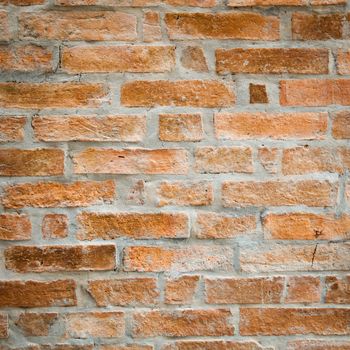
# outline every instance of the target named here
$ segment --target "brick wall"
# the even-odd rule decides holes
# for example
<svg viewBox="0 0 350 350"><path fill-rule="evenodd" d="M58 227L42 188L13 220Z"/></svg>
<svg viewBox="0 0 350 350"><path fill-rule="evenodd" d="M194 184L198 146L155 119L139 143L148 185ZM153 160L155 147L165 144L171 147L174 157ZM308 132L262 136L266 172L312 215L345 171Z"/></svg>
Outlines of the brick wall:
<svg viewBox="0 0 350 350"><path fill-rule="evenodd" d="M350 340L350 5L344 0L0 0L0 165L1 189L0 240L0 350L350 350Z"/></svg>

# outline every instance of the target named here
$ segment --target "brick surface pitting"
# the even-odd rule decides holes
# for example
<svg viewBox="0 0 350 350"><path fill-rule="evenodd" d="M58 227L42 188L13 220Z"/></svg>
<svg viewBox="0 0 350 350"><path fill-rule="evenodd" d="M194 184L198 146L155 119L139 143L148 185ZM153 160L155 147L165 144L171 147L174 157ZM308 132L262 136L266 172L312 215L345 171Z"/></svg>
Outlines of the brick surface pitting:
<svg viewBox="0 0 350 350"><path fill-rule="evenodd" d="M0 350L350 350L350 0L0 0Z"/></svg>

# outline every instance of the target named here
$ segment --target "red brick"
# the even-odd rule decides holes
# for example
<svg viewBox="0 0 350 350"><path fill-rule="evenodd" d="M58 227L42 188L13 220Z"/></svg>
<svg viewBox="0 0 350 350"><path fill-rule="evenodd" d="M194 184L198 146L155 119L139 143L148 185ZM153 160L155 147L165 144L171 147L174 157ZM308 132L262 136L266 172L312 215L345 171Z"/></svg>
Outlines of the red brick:
<svg viewBox="0 0 350 350"><path fill-rule="evenodd" d="M285 302L288 303L317 303L321 302L321 285L319 277L307 276L294 276L287 278L287 292Z"/></svg>
<svg viewBox="0 0 350 350"><path fill-rule="evenodd" d="M74 173L79 174L90 173L113 174L185 174L188 172L188 154L186 150L182 149L124 149L90 148L74 155L73 159Z"/></svg>
<svg viewBox="0 0 350 350"><path fill-rule="evenodd" d="M350 139L350 112L348 111L341 111L336 113L335 114L333 119L332 132L332 136L336 139Z"/></svg>
<svg viewBox="0 0 350 350"><path fill-rule="evenodd" d="M162 247L150 246L136 246L124 248L124 271L152 272L160 272L164 271L173 272L186 272L202 270L213 271L232 271L233 250L229 247L219 246L200 246L195 246Z"/></svg>
<svg viewBox="0 0 350 350"><path fill-rule="evenodd" d="M325 280L326 290L325 303L346 304L350 304L350 276L339 277L335 276L327 276Z"/></svg>
<svg viewBox="0 0 350 350"><path fill-rule="evenodd" d="M259 278L207 278L205 281L205 299L206 303L213 304L273 304L280 303L282 298L284 286L284 279L281 277L263 277Z"/></svg>
<svg viewBox="0 0 350 350"><path fill-rule="evenodd" d="M88 291L98 306L103 307L112 305L115 306L128 306L145 305L147 306L156 304L158 300L159 296L156 279L152 278L129 278L125 279L95 280L88 282Z"/></svg>
<svg viewBox="0 0 350 350"><path fill-rule="evenodd" d="M4 10L0 10L0 40L3 41L8 41L10 40L12 35L11 35L10 31L9 16L8 12Z"/></svg>
<svg viewBox="0 0 350 350"><path fill-rule="evenodd" d="M77 47L64 48L62 56L62 68L70 73L91 72L132 72L136 73L151 72L167 72L173 70L175 65L175 46L75 46Z"/></svg>
<svg viewBox="0 0 350 350"><path fill-rule="evenodd" d="M63 238L67 237L68 233L68 217L64 214L46 214L43 219L42 224L42 235L44 239L54 239Z"/></svg>
<svg viewBox="0 0 350 350"><path fill-rule="evenodd" d="M218 74L239 73L262 74L279 74L283 73L300 74L328 74L329 54L328 49L291 48L235 48L233 49L216 49L216 70Z"/></svg>
<svg viewBox="0 0 350 350"><path fill-rule="evenodd" d="M111 141L138 142L143 140L146 132L146 118L142 115L113 115L100 117L94 116L72 116L38 116L33 118L32 123L36 140L49 142L64 141Z"/></svg>
<svg viewBox="0 0 350 350"><path fill-rule="evenodd" d="M326 340L298 340L294 341L289 341L288 344L288 350L350 350L350 342L346 341Z"/></svg>
<svg viewBox="0 0 350 350"><path fill-rule="evenodd" d="M19 38L24 39L68 40L73 41L81 40L90 41L133 41L137 38L136 27L136 16L126 13L107 11L72 11L68 12L56 11L22 12L19 17Z"/></svg>
<svg viewBox="0 0 350 350"><path fill-rule="evenodd" d="M0 142L8 142L23 141L24 137L24 127L26 123L26 118L24 117L0 116Z"/></svg>
<svg viewBox="0 0 350 350"><path fill-rule="evenodd" d="M167 28L168 34L171 40L206 39L231 39L254 40L279 40L279 21L278 17L272 16L264 16L260 14L251 12L233 13L227 12L225 13L169 13L165 14L165 21Z"/></svg>
<svg viewBox="0 0 350 350"><path fill-rule="evenodd" d="M346 335L350 334L350 309L300 308L268 308L264 309L258 308L240 308L240 335L288 335L303 334L324 335Z"/></svg>
<svg viewBox="0 0 350 350"><path fill-rule="evenodd" d="M113 270L116 266L116 249L114 245L107 245L69 246L57 245L55 246L13 246L5 249L4 255L5 257L6 268L20 273L27 272L45 272L68 271L96 271Z"/></svg>
<svg viewBox="0 0 350 350"><path fill-rule="evenodd" d="M199 276L186 275L178 278L172 279L167 279L165 286L165 304L177 304L179 305L184 304L191 304L198 288L199 280Z"/></svg>
<svg viewBox="0 0 350 350"><path fill-rule="evenodd" d="M234 113L216 113L214 121L216 137L223 140L262 139L275 139L279 140L298 139L324 139L327 128L327 113L305 112L283 113L272 113L256 112L252 113L242 112Z"/></svg>
<svg viewBox="0 0 350 350"><path fill-rule="evenodd" d="M202 48L198 46L188 46L182 51L181 62L181 63L184 68L198 72L208 72L208 68L204 52Z"/></svg>
<svg viewBox="0 0 350 350"><path fill-rule="evenodd" d="M233 335L234 331L234 327L230 323L231 312L227 309L196 310L188 309L187 310L171 311L167 311L157 310L134 314L133 321L134 326L133 331L134 338L135 337L171 336L169 337L180 336L216 336Z"/></svg>
<svg viewBox="0 0 350 350"><path fill-rule="evenodd" d="M22 240L31 240L31 230L32 232L31 222L29 218L26 214L4 213L0 215L0 240L7 240L11 241Z"/></svg>
<svg viewBox="0 0 350 350"><path fill-rule="evenodd" d="M150 42L161 41L162 39L162 35L160 23L160 17L158 12L148 11L144 13L143 24L143 41L146 42Z"/></svg>
<svg viewBox="0 0 350 350"><path fill-rule="evenodd" d="M261 165L264 169L267 172L271 174L275 174L278 172L279 166L279 157L280 151L276 148L275 148L262 147L258 149L258 155L259 161Z"/></svg>
<svg viewBox="0 0 350 350"><path fill-rule="evenodd" d="M7 314L3 313L0 313L0 339L4 339L9 337L8 324L8 318Z"/></svg>
<svg viewBox="0 0 350 350"><path fill-rule="evenodd" d="M350 50L340 49L337 52L337 70L338 74L345 75L349 75L350 73Z"/></svg>
<svg viewBox="0 0 350 350"><path fill-rule="evenodd" d="M58 313L31 313L22 313L16 321L16 326L20 328L23 333L27 336L48 336L51 329L55 322L58 318Z"/></svg>
<svg viewBox="0 0 350 350"><path fill-rule="evenodd" d="M220 340L188 340L184 341L177 341L177 342L163 347L162 350L192 350L196 349L205 350L261 350L265 349L267 350L271 350L271 348L263 348L261 345L254 341L242 341Z"/></svg>
<svg viewBox="0 0 350 350"><path fill-rule="evenodd" d="M86 206L106 202L110 202L114 199L115 193L115 183L110 179L105 181L80 181L69 183L48 182L26 183L16 184L5 187L5 194L2 201L5 208L9 208L16 209L26 207L48 208L51 207L73 207Z"/></svg>
<svg viewBox="0 0 350 350"><path fill-rule="evenodd" d="M73 306L77 305L77 301L75 292L76 288L76 282L72 280L35 281L18 281L14 280L10 281L0 280L0 307L20 307L24 308L33 307L64 306Z"/></svg>
<svg viewBox="0 0 350 350"><path fill-rule="evenodd" d="M234 105L235 101L235 97L233 92L229 86L220 81L214 80L179 80L175 81L163 80L156 80L152 81L132 81L124 83L121 88L121 105L128 107L144 107L167 106L187 106L211 108L218 107L226 107Z"/></svg>
<svg viewBox="0 0 350 350"><path fill-rule="evenodd" d="M63 108L86 107L97 107L105 100L108 92L107 88L101 84L73 83L0 83L0 106L6 108L33 108L37 109L48 108Z"/></svg>

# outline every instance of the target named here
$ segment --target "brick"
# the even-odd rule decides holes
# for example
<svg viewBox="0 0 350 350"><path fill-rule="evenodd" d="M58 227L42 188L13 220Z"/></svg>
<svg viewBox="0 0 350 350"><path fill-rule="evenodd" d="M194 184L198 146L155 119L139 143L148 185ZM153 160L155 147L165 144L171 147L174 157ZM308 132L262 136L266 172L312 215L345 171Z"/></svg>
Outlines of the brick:
<svg viewBox="0 0 350 350"><path fill-rule="evenodd" d="M191 350L195 349L208 350L264 350L262 349L270 350L267 348L263 348L261 345L254 341L242 341L220 340L187 340L185 341L178 341L172 344L166 346L161 350Z"/></svg>
<svg viewBox="0 0 350 350"><path fill-rule="evenodd" d="M153 346L151 345L133 344L122 345L112 344L103 344L99 346L99 350L154 350Z"/></svg>
<svg viewBox="0 0 350 350"><path fill-rule="evenodd" d="M108 245L92 246L93 245L84 246L78 245L72 246L55 245L57 246L13 246L5 249L4 255L7 269L22 273L27 272L45 272L68 271L102 271L115 269L116 265L116 249L114 245Z"/></svg>
<svg viewBox="0 0 350 350"><path fill-rule="evenodd" d="M350 350L350 342L346 341L347 340L343 341L329 340L331 341L323 340L297 340L293 341L289 341L288 344L288 350Z"/></svg>
<svg viewBox="0 0 350 350"><path fill-rule="evenodd" d="M320 139L324 139L327 128L327 113L306 112L284 113L272 113L256 112L252 113L242 112L236 113L216 113L214 119L215 133L217 138L221 140L268 139L284 140L295 139L307 140Z"/></svg>
<svg viewBox="0 0 350 350"><path fill-rule="evenodd" d="M243 216L237 217L216 213L209 213L198 213L196 219L195 229L194 229L196 237L202 239L223 239L232 238L236 237L243 236L250 233L256 229L256 218L253 216Z"/></svg>
<svg viewBox="0 0 350 350"><path fill-rule="evenodd" d="M62 68L66 71L71 73L90 72L132 72L136 73L157 72L167 72L173 70L175 65L175 46L77 46L75 47L68 47L63 49L62 60Z"/></svg>
<svg viewBox="0 0 350 350"><path fill-rule="evenodd" d="M188 46L183 50L181 58L181 63L184 68L198 72L208 72L208 68L204 52L202 48L198 46Z"/></svg>
<svg viewBox="0 0 350 350"><path fill-rule="evenodd" d="M280 271L330 271L334 270L345 271L349 269L350 263L349 253L350 247L349 243L324 243L326 244L308 245L296 245L264 244L258 247L245 247L240 249L240 263L242 271L250 273Z"/></svg>
<svg viewBox="0 0 350 350"><path fill-rule="evenodd" d="M159 13L152 11L148 11L144 13L143 24L143 41L146 42L150 42L161 41L162 39L162 35L160 23L160 18Z"/></svg>
<svg viewBox="0 0 350 350"><path fill-rule="evenodd" d="M137 7L143 7L156 6L160 4L161 0L118 0L118 2L111 0L55 0L55 5L68 6L103 6L122 7L126 6Z"/></svg>
<svg viewBox="0 0 350 350"><path fill-rule="evenodd" d="M25 45L4 45L0 46L0 70L7 71L20 71L27 72L36 71L49 72L53 70L53 52L52 48L45 47L31 44Z"/></svg>
<svg viewBox="0 0 350 350"><path fill-rule="evenodd" d="M175 142L192 141L199 141L203 139L203 130L202 119L201 114L197 113L198 114L159 114L159 139L163 141Z"/></svg>
<svg viewBox="0 0 350 350"><path fill-rule="evenodd" d="M0 116L0 142L8 142L23 141L24 137L24 127L26 123L26 118L24 117Z"/></svg>
<svg viewBox="0 0 350 350"><path fill-rule="evenodd" d="M129 204L140 205L144 205L146 201L145 181L143 180L137 180L133 181L132 186L129 191L127 196L126 201Z"/></svg>
<svg viewBox="0 0 350 350"><path fill-rule="evenodd" d="M216 5L216 1L218 0L162 0L167 4L173 6L178 6L197 7L201 7L206 8L213 7Z"/></svg>
<svg viewBox="0 0 350 350"><path fill-rule="evenodd" d="M63 238L67 237L68 233L68 217L64 214L46 214L43 219L42 224L42 237L45 239L56 239Z"/></svg>
<svg viewBox="0 0 350 350"><path fill-rule="evenodd" d="M279 40L279 21L278 17L272 16L264 16L260 14L251 12L233 13L165 13L165 21L169 37L172 40L205 39L215 39L260 40Z"/></svg>
<svg viewBox="0 0 350 350"><path fill-rule="evenodd" d="M31 222L29 218L26 214L6 213L2 213L4 214L0 214L0 240L16 241L17 240L31 240L31 235L32 229Z"/></svg>
<svg viewBox="0 0 350 350"><path fill-rule="evenodd" d="M286 287L287 289L285 301L287 303L317 303L321 302L321 285L319 277L307 276L293 276L287 278L287 282Z"/></svg>
<svg viewBox="0 0 350 350"><path fill-rule="evenodd" d="M271 174L275 174L278 172L279 166L279 149L275 148L262 147L258 149L258 158L261 165L264 169L267 172Z"/></svg>
<svg viewBox="0 0 350 350"><path fill-rule="evenodd" d="M251 84L250 82L249 87L250 103L253 104L257 104L257 103L261 104L265 104L269 103L268 94L267 96L266 86L261 84Z"/></svg>
<svg viewBox="0 0 350 350"><path fill-rule="evenodd" d="M281 302L284 285L284 279L281 277L263 277L259 278L209 278L205 279L205 302L211 304L275 304Z"/></svg>
<svg viewBox="0 0 350 350"><path fill-rule="evenodd" d="M235 101L235 97L233 91L221 81L213 80L180 80L174 81L158 80L152 81L131 81L123 84L121 88L121 105L128 107L144 107L167 106L188 106L209 108L220 107L226 107L234 105Z"/></svg>
<svg viewBox="0 0 350 350"><path fill-rule="evenodd" d="M185 238L189 237L188 227L189 223L188 215L181 213L119 213L104 213L84 212L78 215L79 230L76 237L81 240L103 239L107 240L121 237L125 237L135 239L149 239L172 238Z"/></svg>
<svg viewBox="0 0 350 350"><path fill-rule="evenodd" d="M7 5L11 4L17 6L23 6L40 5L42 4L46 1L44 0L1 0L1 4Z"/></svg>
<svg viewBox="0 0 350 350"><path fill-rule="evenodd" d="M159 294L157 287L157 281L153 278L128 278L126 279L93 280L88 282L88 291L99 307L111 306L130 306L145 305L147 306L156 304L158 302Z"/></svg>
<svg viewBox="0 0 350 350"><path fill-rule="evenodd" d="M298 48L235 48L233 49L218 49L215 51L216 57L216 70L218 74L238 73L261 74L279 74L283 73L298 74L328 74L329 54L328 49Z"/></svg>
<svg viewBox="0 0 350 350"><path fill-rule="evenodd" d="M73 280L63 280L41 281L15 281L17 280L10 281L0 280L0 307L21 307L25 308L32 307L67 306L73 306L77 305L76 292L76 282ZM24 294L27 297L23 297Z"/></svg>
<svg viewBox="0 0 350 350"><path fill-rule="evenodd" d="M0 176L47 176L64 175L64 151L57 149L37 149L25 150L12 148L10 149L4 149L0 150Z"/></svg>
<svg viewBox="0 0 350 350"><path fill-rule="evenodd" d="M11 36L10 30L9 17L8 12L4 10L0 10L0 40L3 41L8 41L10 40L12 35Z"/></svg>
<svg viewBox="0 0 350 350"><path fill-rule="evenodd" d="M350 73L350 50L340 49L337 52L337 57L336 61L337 69L338 74L345 75L349 75Z"/></svg>
<svg viewBox="0 0 350 350"><path fill-rule="evenodd" d="M333 120L332 131L332 136L336 139L350 139L350 112L348 111L340 111L335 113Z"/></svg>
<svg viewBox="0 0 350 350"><path fill-rule="evenodd" d="M225 207L271 206L284 206L303 205L317 207L326 206L334 206L337 189L337 184L324 180L294 180L284 181L272 180L270 181L247 181L243 182L231 181L227 181L222 184L222 202Z"/></svg>
<svg viewBox="0 0 350 350"><path fill-rule="evenodd" d="M118 337L122 337L125 332L124 312L78 312L76 313L69 313L65 314L65 318L66 336L73 338L82 338L101 337L105 338Z"/></svg>
<svg viewBox="0 0 350 350"><path fill-rule="evenodd" d="M124 271L152 272L186 272L203 270L212 271L232 271L233 255L233 250L229 247L210 245L212 246L199 246L173 247L139 246L127 247L124 251Z"/></svg>
<svg viewBox="0 0 350 350"><path fill-rule="evenodd" d="M196 310L188 309L186 310L172 311L160 310L156 310L140 313L135 313L133 319L133 335L137 338L142 337L165 336L176 337L183 336L216 336L233 335L234 331L234 327L230 323L231 312L227 309Z"/></svg>
<svg viewBox="0 0 350 350"><path fill-rule="evenodd" d="M22 12L19 17L19 35L21 39L67 40L74 41L84 40L87 41L133 41L137 39L136 26L136 16L127 13L104 11L90 11L86 12L80 11L72 11L68 12L56 11Z"/></svg>
<svg viewBox="0 0 350 350"><path fill-rule="evenodd" d="M319 79L306 79L304 80L282 80L280 83L280 104L283 106L318 106L339 105L343 105L345 106L350 105L350 80L342 79L327 79L323 80Z"/></svg>
<svg viewBox="0 0 350 350"><path fill-rule="evenodd" d="M233 172L242 173L253 173L254 170L252 156L252 149L247 147L202 147L200 148L196 148L195 153L195 171L199 173L229 173Z"/></svg>
<svg viewBox="0 0 350 350"><path fill-rule="evenodd" d="M9 337L8 324L8 318L7 314L3 313L0 313L0 339L4 339Z"/></svg>
<svg viewBox="0 0 350 350"><path fill-rule="evenodd" d="M325 280L326 290L325 303L344 304L350 304L350 276L336 277L338 276L327 276Z"/></svg>
<svg viewBox="0 0 350 350"><path fill-rule="evenodd" d="M23 333L27 336L48 336L51 329L55 322L58 318L58 313L53 312L49 313L37 313L28 312L24 313L21 313L19 317L15 322L16 326L20 328Z"/></svg>
<svg viewBox="0 0 350 350"><path fill-rule="evenodd" d="M0 106L4 108L32 108L36 109L49 108L63 108L86 107L97 107L105 100L108 92L106 87L101 84L73 83L13 83L0 83Z"/></svg>
<svg viewBox="0 0 350 350"><path fill-rule="evenodd" d="M74 173L78 174L91 173L114 174L185 174L188 172L188 154L186 150L181 149L108 149L89 148L78 153L73 156Z"/></svg>
<svg viewBox="0 0 350 350"><path fill-rule="evenodd" d="M165 290L165 304L173 304L177 305L186 304L191 304L198 288L199 280L199 276L186 275L178 278L170 279L166 279Z"/></svg>
<svg viewBox="0 0 350 350"><path fill-rule="evenodd" d="M202 206L211 205L213 201L213 188L212 183L207 181L189 182L185 182L181 181L173 182L163 181L165 182L161 182L157 189L158 205L159 206L175 205L182 206Z"/></svg>
<svg viewBox="0 0 350 350"><path fill-rule="evenodd" d="M228 2L228 6L233 7L238 7L267 6L305 6L309 3L305 0L229 0Z"/></svg>
<svg viewBox="0 0 350 350"><path fill-rule="evenodd" d="M26 183L16 184L5 187L5 194L2 201L5 208L9 208L16 209L26 207L46 208L55 207L73 207L86 206L106 202L110 202L114 199L115 193L115 183L110 179L105 181L80 181L69 183L48 182Z"/></svg>
<svg viewBox="0 0 350 350"><path fill-rule="evenodd" d="M325 5L323 6L332 5L342 5L346 4L346 0L311 0L310 3L311 5L316 6L320 6Z"/></svg>
<svg viewBox="0 0 350 350"><path fill-rule="evenodd" d="M288 335L303 334L324 335L346 335L350 333L350 328L349 324L350 318L350 309L300 308L240 308L240 331L241 335Z"/></svg>
<svg viewBox="0 0 350 350"><path fill-rule="evenodd" d="M350 238L350 215L344 214L337 216L329 214L319 214L296 212L280 214L268 214L263 219L264 235L265 239L292 240L338 240L344 240Z"/></svg>
<svg viewBox="0 0 350 350"><path fill-rule="evenodd" d="M96 141L112 141L135 142L139 142L144 139L146 131L146 118L142 115L112 115L99 117L95 116L72 116L37 116L32 119L32 124L34 131L35 139L39 141L51 142L64 141L81 141L85 142Z"/></svg>
<svg viewBox="0 0 350 350"><path fill-rule="evenodd" d="M297 12L292 14L292 38L295 40L321 40L342 39L343 35L343 22L345 21L345 17L342 13L323 14L319 14L305 13Z"/></svg>

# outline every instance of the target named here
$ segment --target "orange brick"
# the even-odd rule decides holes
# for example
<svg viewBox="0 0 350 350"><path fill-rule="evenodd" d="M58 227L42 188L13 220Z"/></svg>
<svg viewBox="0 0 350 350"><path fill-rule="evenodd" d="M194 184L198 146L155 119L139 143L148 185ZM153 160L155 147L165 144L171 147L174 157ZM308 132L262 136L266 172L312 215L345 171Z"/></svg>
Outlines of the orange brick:
<svg viewBox="0 0 350 350"><path fill-rule="evenodd" d="M114 245L108 245L68 246L57 245L55 246L13 246L5 249L4 255L7 269L22 273L25 272L45 272L68 271L96 271L113 270L116 266L116 249Z"/></svg>
<svg viewBox="0 0 350 350"><path fill-rule="evenodd" d="M162 0L167 4L173 6L179 6L198 7L202 7L206 8L215 6L217 0Z"/></svg>
<svg viewBox="0 0 350 350"><path fill-rule="evenodd" d="M157 149L153 150L149 149L106 149L90 148L78 153L73 156L74 169L74 173L78 174L89 173L122 174L137 174L141 173L148 174L186 174L188 171L188 154L186 150L180 149Z"/></svg>
<svg viewBox="0 0 350 350"><path fill-rule="evenodd" d="M4 149L0 150L0 176L47 176L64 175L64 151L57 149L36 149L26 150L11 148L13 149Z"/></svg>
<svg viewBox="0 0 350 350"><path fill-rule="evenodd" d="M133 319L133 334L135 338L142 337L165 336L175 337L173 336L216 336L233 335L234 331L234 327L230 323L231 312L227 309L196 310L188 309L176 311L157 310L140 313L135 313Z"/></svg>
<svg viewBox="0 0 350 350"><path fill-rule="evenodd" d="M265 170L267 172L271 174L275 174L278 172L279 166L279 149L275 148L262 147L258 149L258 156L260 163Z"/></svg>
<svg viewBox="0 0 350 350"><path fill-rule="evenodd" d="M115 193L115 183L111 180L105 181L79 181L71 183L46 182L28 183L16 184L5 187L5 194L3 198L3 204L5 208L9 208L16 209L26 207L35 207L39 208L52 207L71 207L86 206L106 202L110 202L114 199Z"/></svg>
<svg viewBox="0 0 350 350"><path fill-rule="evenodd" d="M0 240L7 240L11 241L20 240L31 240L31 230L32 232L31 222L29 218L26 214L21 214L23 215L13 213L13 214L9 213L0 214Z"/></svg>
<svg viewBox="0 0 350 350"><path fill-rule="evenodd" d="M204 52L202 48L198 46L188 46L183 50L181 58L181 63L184 68L192 70L198 72L208 72L208 68Z"/></svg>
<svg viewBox="0 0 350 350"><path fill-rule="evenodd" d="M273 113L273 114L261 112L248 113L246 112L239 112L237 113L216 113L214 121L216 137L222 140L263 139L275 139L279 140L298 139L324 139L327 128L327 113L304 112L288 113Z"/></svg>
<svg viewBox="0 0 350 350"><path fill-rule="evenodd" d="M58 317L58 313L31 313L21 313L19 317L16 321L16 326L19 327L26 336L48 336L51 328L57 319Z"/></svg>
<svg viewBox="0 0 350 350"><path fill-rule="evenodd" d="M233 49L216 49L216 70L219 74L238 73L263 74L279 74L283 73L300 74L328 74L329 53L328 49L290 48L235 48Z"/></svg>
<svg viewBox="0 0 350 350"><path fill-rule="evenodd" d="M308 4L307 0L229 0L228 2L228 6L235 7L245 7L260 6L258 7L265 6L305 6Z"/></svg>
<svg viewBox="0 0 350 350"><path fill-rule="evenodd" d="M138 142L143 140L146 132L146 118L142 115L113 115L100 117L94 116L73 116L38 116L33 118L32 123L36 140L49 142L64 141L111 141Z"/></svg>
<svg viewBox="0 0 350 350"><path fill-rule="evenodd" d="M193 300L195 294L198 288L199 280L199 276L187 275L189 276L182 276L178 278L172 279L167 279L165 287L165 304L191 304Z"/></svg>
<svg viewBox="0 0 350 350"><path fill-rule="evenodd" d="M149 239L172 238L187 238L189 235L188 225L189 220L187 214L177 213L118 213L114 214L110 213L103 213L83 212L78 216L79 228L77 238L81 240L104 239L114 239L120 237L126 237L134 239Z"/></svg>
<svg viewBox="0 0 350 350"><path fill-rule="evenodd" d="M335 139L350 139L350 112L348 111L341 111L334 114L332 129L332 134Z"/></svg>
<svg viewBox="0 0 350 350"><path fill-rule="evenodd" d="M261 350L265 349L270 350L272 349L263 347L255 341L242 341L220 340L187 340L185 341L178 341L172 344L166 345L161 350L191 350L195 349L208 350Z"/></svg>
<svg viewBox="0 0 350 350"><path fill-rule="evenodd" d="M24 127L26 123L26 118L24 117L0 116L0 142L7 142L22 141L24 138Z"/></svg>
<svg viewBox="0 0 350 350"><path fill-rule="evenodd" d="M350 276L339 277L335 276L327 276L325 280L326 288L325 303L345 304L350 304Z"/></svg>
<svg viewBox="0 0 350 350"><path fill-rule="evenodd" d="M232 39L255 40L279 40L279 21L278 17L272 16L264 16L257 13L248 12L236 13L169 13L165 14L165 21L167 28L168 34L171 40L204 39Z"/></svg>
<svg viewBox="0 0 350 350"><path fill-rule="evenodd" d="M319 277L307 276L294 276L287 278L287 292L285 302L288 303L317 303L321 302L321 285Z"/></svg>
<svg viewBox="0 0 350 350"><path fill-rule="evenodd" d="M9 17L8 12L4 10L0 10L0 40L3 41L8 41L10 40L12 35L11 36L10 30Z"/></svg>
<svg viewBox="0 0 350 350"><path fill-rule="evenodd" d="M160 4L161 0L119 0L116 2L113 0L55 0L55 4L57 5L66 6L108 6L117 7L121 6L122 7L126 6L137 7L141 7L156 6Z"/></svg>
<svg viewBox="0 0 350 350"><path fill-rule="evenodd" d="M68 233L68 219L66 215L62 214L46 214L43 219L42 224L42 235L44 239L50 239L63 238L67 237Z"/></svg>
<svg viewBox="0 0 350 350"><path fill-rule="evenodd" d="M173 70L175 65L175 46L75 46L77 47L64 48L62 56L62 68L70 73L91 72L132 72L136 73L149 72L167 72Z"/></svg>
<svg viewBox="0 0 350 350"><path fill-rule="evenodd" d="M143 20L143 41L148 42L162 41L162 35L160 23L160 18L159 13L151 11L147 11L149 12L145 12Z"/></svg>
<svg viewBox="0 0 350 350"><path fill-rule="evenodd" d="M226 85L220 81L214 80L179 80L175 81L159 80L157 81L133 81L123 84L121 88L121 105L128 107L144 107L167 106L187 106L211 108L218 107L226 107L234 105L235 101L235 97L233 91Z"/></svg>
<svg viewBox="0 0 350 350"><path fill-rule="evenodd" d="M164 271L175 272L186 272L202 270L215 271L232 271L233 250L229 247L219 246L195 246L162 247L150 246L136 246L124 248L124 271L152 272L160 272Z"/></svg>
<svg viewBox="0 0 350 350"><path fill-rule="evenodd" d="M350 350L350 342L346 341L347 340L343 341L329 340L331 341L323 340L298 340L294 341L289 341L288 344L288 350Z"/></svg>
<svg viewBox="0 0 350 350"><path fill-rule="evenodd" d="M128 278L126 279L94 280L88 282L88 291L98 306L128 306L145 305L147 306L157 304L159 296L156 279L152 278Z"/></svg>
<svg viewBox="0 0 350 350"><path fill-rule="evenodd" d="M8 318L7 314L3 313L0 313L0 339L4 339L9 337L8 324Z"/></svg>
<svg viewBox="0 0 350 350"><path fill-rule="evenodd" d="M345 75L349 75L350 73L350 50L340 49L337 52L337 70L338 74Z"/></svg>
<svg viewBox="0 0 350 350"><path fill-rule="evenodd" d="M266 86L262 84L254 84L250 83L249 86L250 101L248 101L252 104L257 104L257 103L261 104L265 104L269 103L269 100L266 89Z"/></svg>

